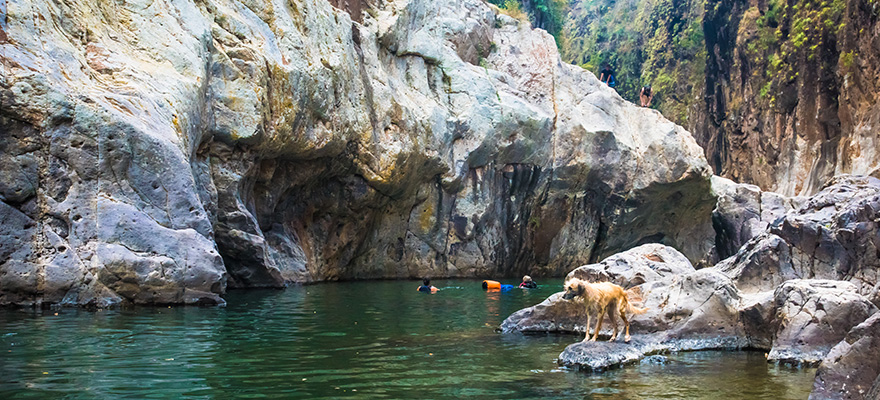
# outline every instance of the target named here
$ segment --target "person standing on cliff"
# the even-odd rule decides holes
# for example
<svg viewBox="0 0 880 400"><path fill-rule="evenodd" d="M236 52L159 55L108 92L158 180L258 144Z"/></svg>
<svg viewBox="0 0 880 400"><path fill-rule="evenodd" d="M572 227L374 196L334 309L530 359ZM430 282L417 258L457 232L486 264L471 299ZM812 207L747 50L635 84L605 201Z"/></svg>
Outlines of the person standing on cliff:
<svg viewBox="0 0 880 400"><path fill-rule="evenodd" d="M640 101L642 107L650 107L651 102L653 98L653 94L652 90L651 85L645 85L641 90L639 95Z"/></svg>
<svg viewBox="0 0 880 400"><path fill-rule="evenodd" d="M600 81L601 81L613 89L616 85L616 81L614 77L614 73L610 66L606 62L602 67L600 74Z"/></svg>

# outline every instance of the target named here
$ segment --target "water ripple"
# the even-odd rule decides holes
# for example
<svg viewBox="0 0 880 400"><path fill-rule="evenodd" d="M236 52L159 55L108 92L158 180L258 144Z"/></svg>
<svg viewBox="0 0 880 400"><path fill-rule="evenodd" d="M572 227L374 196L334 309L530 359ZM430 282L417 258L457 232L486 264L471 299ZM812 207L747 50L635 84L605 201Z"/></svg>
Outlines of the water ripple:
<svg viewBox="0 0 880 400"><path fill-rule="evenodd" d="M415 292L416 282L361 282L326 284L278 290L230 292L226 308L171 307L92 311L76 310L0 310L0 398L44 399L189 398L464 398L736 398L773 399L804 398L811 387L813 370L780 368L767 365L761 353L686 353L670 355L668 364L639 364L601 374L584 374L555 367L554 358L578 337L561 335L529 336L495 334L494 328L511 312L540 302L558 288L560 281L549 282L537 290L483 293L477 281L438 281L434 284L443 289L434 295Z"/></svg>

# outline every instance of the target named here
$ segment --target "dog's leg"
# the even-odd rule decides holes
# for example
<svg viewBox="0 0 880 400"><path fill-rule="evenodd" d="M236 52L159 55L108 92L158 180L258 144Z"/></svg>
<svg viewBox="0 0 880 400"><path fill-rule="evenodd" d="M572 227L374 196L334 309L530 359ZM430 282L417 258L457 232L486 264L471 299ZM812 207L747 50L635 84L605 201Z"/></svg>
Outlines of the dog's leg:
<svg viewBox="0 0 880 400"><path fill-rule="evenodd" d="M626 307L622 307L620 310L620 315L622 320L623 320L625 327L625 343L629 343L631 339L629 331L630 325L630 323L626 315Z"/></svg>
<svg viewBox="0 0 880 400"><path fill-rule="evenodd" d="M588 341L590 334L591 314L589 310L587 312L587 318L585 330L585 335L584 342Z"/></svg>
<svg viewBox="0 0 880 400"><path fill-rule="evenodd" d="M612 311L608 313L608 316L613 328L613 333L608 341L611 342L615 341L619 333L617 321L615 317L615 314L612 309Z"/></svg>
<svg viewBox="0 0 880 400"><path fill-rule="evenodd" d="M593 336L591 340L592 341L596 341L600 332L603 320L606 313L606 308L602 307L604 308L601 308L598 314L597 320L597 324L594 335Z"/></svg>

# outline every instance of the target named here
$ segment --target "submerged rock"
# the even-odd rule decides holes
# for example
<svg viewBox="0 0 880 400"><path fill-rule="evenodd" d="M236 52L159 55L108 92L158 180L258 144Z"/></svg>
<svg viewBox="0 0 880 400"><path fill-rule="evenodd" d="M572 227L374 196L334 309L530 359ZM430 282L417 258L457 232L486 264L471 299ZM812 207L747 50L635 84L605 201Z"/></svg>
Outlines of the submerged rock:
<svg viewBox="0 0 880 400"><path fill-rule="evenodd" d="M652 355L644 358L640 360L640 364L657 365L665 365L669 363L668 357L660 355Z"/></svg>
<svg viewBox="0 0 880 400"><path fill-rule="evenodd" d="M638 335L634 335L630 343L616 342L580 342L569 345L558 357L557 363L561 366L589 371L599 371L637 362L647 354L658 350L658 344L651 339Z"/></svg>

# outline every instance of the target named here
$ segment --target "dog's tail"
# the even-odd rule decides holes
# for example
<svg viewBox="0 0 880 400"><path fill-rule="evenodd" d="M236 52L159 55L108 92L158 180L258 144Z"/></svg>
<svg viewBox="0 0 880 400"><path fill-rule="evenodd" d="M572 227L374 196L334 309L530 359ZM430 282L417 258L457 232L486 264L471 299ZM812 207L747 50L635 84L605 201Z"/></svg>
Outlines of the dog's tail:
<svg viewBox="0 0 880 400"><path fill-rule="evenodd" d="M648 308L640 308L635 306L631 303L630 296L635 297L634 301L641 301L641 293L640 288L636 287L631 289L627 291L625 298L625 308L627 313L636 315L644 313L648 311Z"/></svg>
<svg viewBox="0 0 880 400"><path fill-rule="evenodd" d="M627 303L626 308L627 313L635 315L642 314L648 311L649 310L647 307L643 308L636 307L629 303Z"/></svg>

